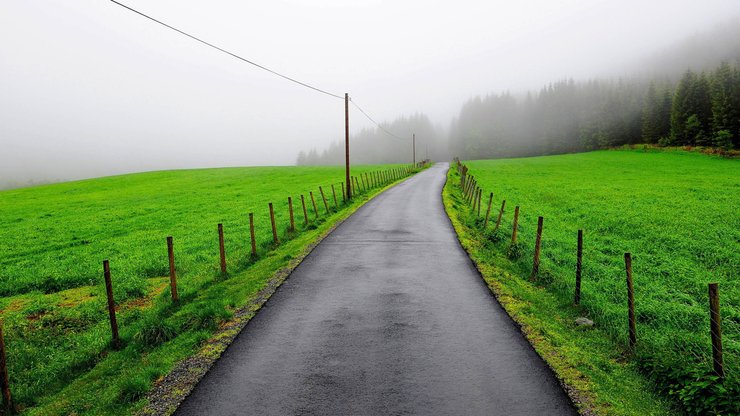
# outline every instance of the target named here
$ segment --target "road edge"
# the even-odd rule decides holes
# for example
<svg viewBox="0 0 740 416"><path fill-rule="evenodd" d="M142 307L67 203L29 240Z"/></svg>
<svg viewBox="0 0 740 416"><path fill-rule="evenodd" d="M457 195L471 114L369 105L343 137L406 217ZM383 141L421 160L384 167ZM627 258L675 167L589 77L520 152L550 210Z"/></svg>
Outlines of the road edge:
<svg viewBox="0 0 740 416"><path fill-rule="evenodd" d="M139 416L171 416L231 344L247 326L250 321L269 300L277 290L303 261L320 243L357 211L380 194L425 170L423 168L411 175L398 180L368 195L363 195L364 199L361 203L345 212L338 220L289 261L288 265L276 271L265 284L263 288L256 292L244 305L234 312L233 318L223 323L218 330L195 354L178 362L170 372L159 380L147 394L144 407L133 413Z"/></svg>
<svg viewBox="0 0 740 416"><path fill-rule="evenodd" d="M455 237L462 248L473 265L479 277L489 290L499 305L511 320L533 350L543 361L547 367L552 373L559 384L568 397L574 409L582 416L595 416L598 414L591 409L594 407L593 399L590 392L582 391L575 386L569 384L553 366L551 361L538 350L537 345L543 340L534 339L533 335L535 332L508 310L506 302L502 302L500 290L488 282L485 277L484 272L469 251L469 247L461 238L461 233L465 232L459 220L450 213L450 206L448 186L449 179L449 171L452 167L451 163L445 175L445 182L442 188L442 200L445 213L450 221L455 233ZM559 354L549 347L548 353L554 356Z"/></svg>

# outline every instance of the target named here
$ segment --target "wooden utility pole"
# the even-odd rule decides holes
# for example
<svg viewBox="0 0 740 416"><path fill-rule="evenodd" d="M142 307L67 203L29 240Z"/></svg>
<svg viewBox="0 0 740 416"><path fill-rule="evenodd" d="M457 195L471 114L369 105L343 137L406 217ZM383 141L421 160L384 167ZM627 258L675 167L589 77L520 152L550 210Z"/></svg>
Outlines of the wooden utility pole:
<svg viewBox="0 0 740 416"><path fill-rule="evenodd" d="M350 168L349 140L349 98L347 93L345 93L345 177L347 200L351 200L352 191L351 191Z"/></svg>
<svg viewBox="0 0 740 416"><path fill-rule="evenodd" d="M412 156L413 154L412 158L414 166L416 166L415 157L415 132L412 137Z"/></svg>

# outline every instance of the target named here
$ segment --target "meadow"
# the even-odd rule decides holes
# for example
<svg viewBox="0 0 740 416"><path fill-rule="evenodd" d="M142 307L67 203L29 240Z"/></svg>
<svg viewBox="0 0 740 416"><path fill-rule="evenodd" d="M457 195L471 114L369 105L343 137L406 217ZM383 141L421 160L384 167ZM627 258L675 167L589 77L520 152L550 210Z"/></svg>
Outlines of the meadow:
<svg viewBox="0 0 740 416"><path fill-rule="evenodd" d="M618 150L520 159L482 160L465 162L484 192L482 216L485 212L489 191L494 193L491 224L483 231L481 218L457 200L455 207L461 219L474 233L476 255L484 262L490 257L500 267L518 277L514 280L498 282L515 292L531 274L538 215L544 217L540 271L535 286L543 288L562 305L572 305L575 279L577 230L582 229L584 234L583 275L581 304L563 313L591 318L599 330L609 334L616 349L656 381L658 389L682 403L684 412L703 413L740 411L736 395L740 381L740 253L740 164L735 160L679 151ZM710 281L719 283L727 379L722 383L712 375L712 364L707 285ZM623 255L631 252L634 278L638 344L635 351L627 351L627 294ZM514 248L509 247L514 206L520 206L518 241ZM496 215L503 198L507 202L500 230L493 232ZM447 188L459 183L459 175L452 173Z"/></svg>
<svg viewBox="0 0 740 416"><path fill-rule="evenodd" d="M180 360L196 352L233 313L255 296L275 272L283 268L328 229L382 189L382 185L359 194L348 205L342 202L343 167L255 167L151 172L93 179L0 192L0 253L0 307L8 355L11 391L18 409L27 414L128 414L142 406L146 392ZM101 261L109 259L123 347L112 347ZM166 236L173 236L180 302L173 303L170 298ZM217 223L223 223L228 273L220 273ZM257 255L251 255L248 213L254 213ZM268 207L273 202L280 244L274 245ZM400 166L354 166L353 176ZM288 196L292 197L297 231L289 231ZM308 220L305 224L300 195L305 197ZM329 209L328 213L318 187L323 187ZM313 192L316 212L308 192ZM338 200L335 206L332 183Z"/></svg>

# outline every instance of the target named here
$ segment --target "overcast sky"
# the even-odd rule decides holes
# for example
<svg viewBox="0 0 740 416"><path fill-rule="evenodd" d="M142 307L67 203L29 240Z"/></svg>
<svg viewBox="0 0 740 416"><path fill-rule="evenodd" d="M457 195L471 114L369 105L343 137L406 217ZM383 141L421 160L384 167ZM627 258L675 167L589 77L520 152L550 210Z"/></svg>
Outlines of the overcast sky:
<svg viewBox="0 0 740 416"><path fill-rule="evenodd" d="M0 176L6 180L70 179L144 170L191 167L293 164L298 150L324 146L343 135L343 101L296 85L202 45L105 0L0 0ZM125 4L275 70L336 94L347 92L379 122L421 111L445 127L464 101L474 95L505 90L520 91L566 77L580 79L616 73L627 64L740 13L738 0L559 0L489 1L375 0L271 0L267 1L121 0ZM371 126L359 112L351 113L351 130Z"/></svg>

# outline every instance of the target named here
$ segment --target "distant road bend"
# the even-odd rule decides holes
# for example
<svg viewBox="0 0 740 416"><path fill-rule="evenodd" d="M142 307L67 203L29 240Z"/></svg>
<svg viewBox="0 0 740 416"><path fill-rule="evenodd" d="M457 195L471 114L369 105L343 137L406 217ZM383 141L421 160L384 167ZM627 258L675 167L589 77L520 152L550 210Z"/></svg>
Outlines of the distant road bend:
<svg viewBox="0 0 740 416"><path fill-rule="evenodd" d="M242 332L177 410L177 415L566 415L577 414L553 375L492 296L459 243L441 202L441 191L446 178L447 164L438 164L377 196L344 222L311 253Z"/></svg>

